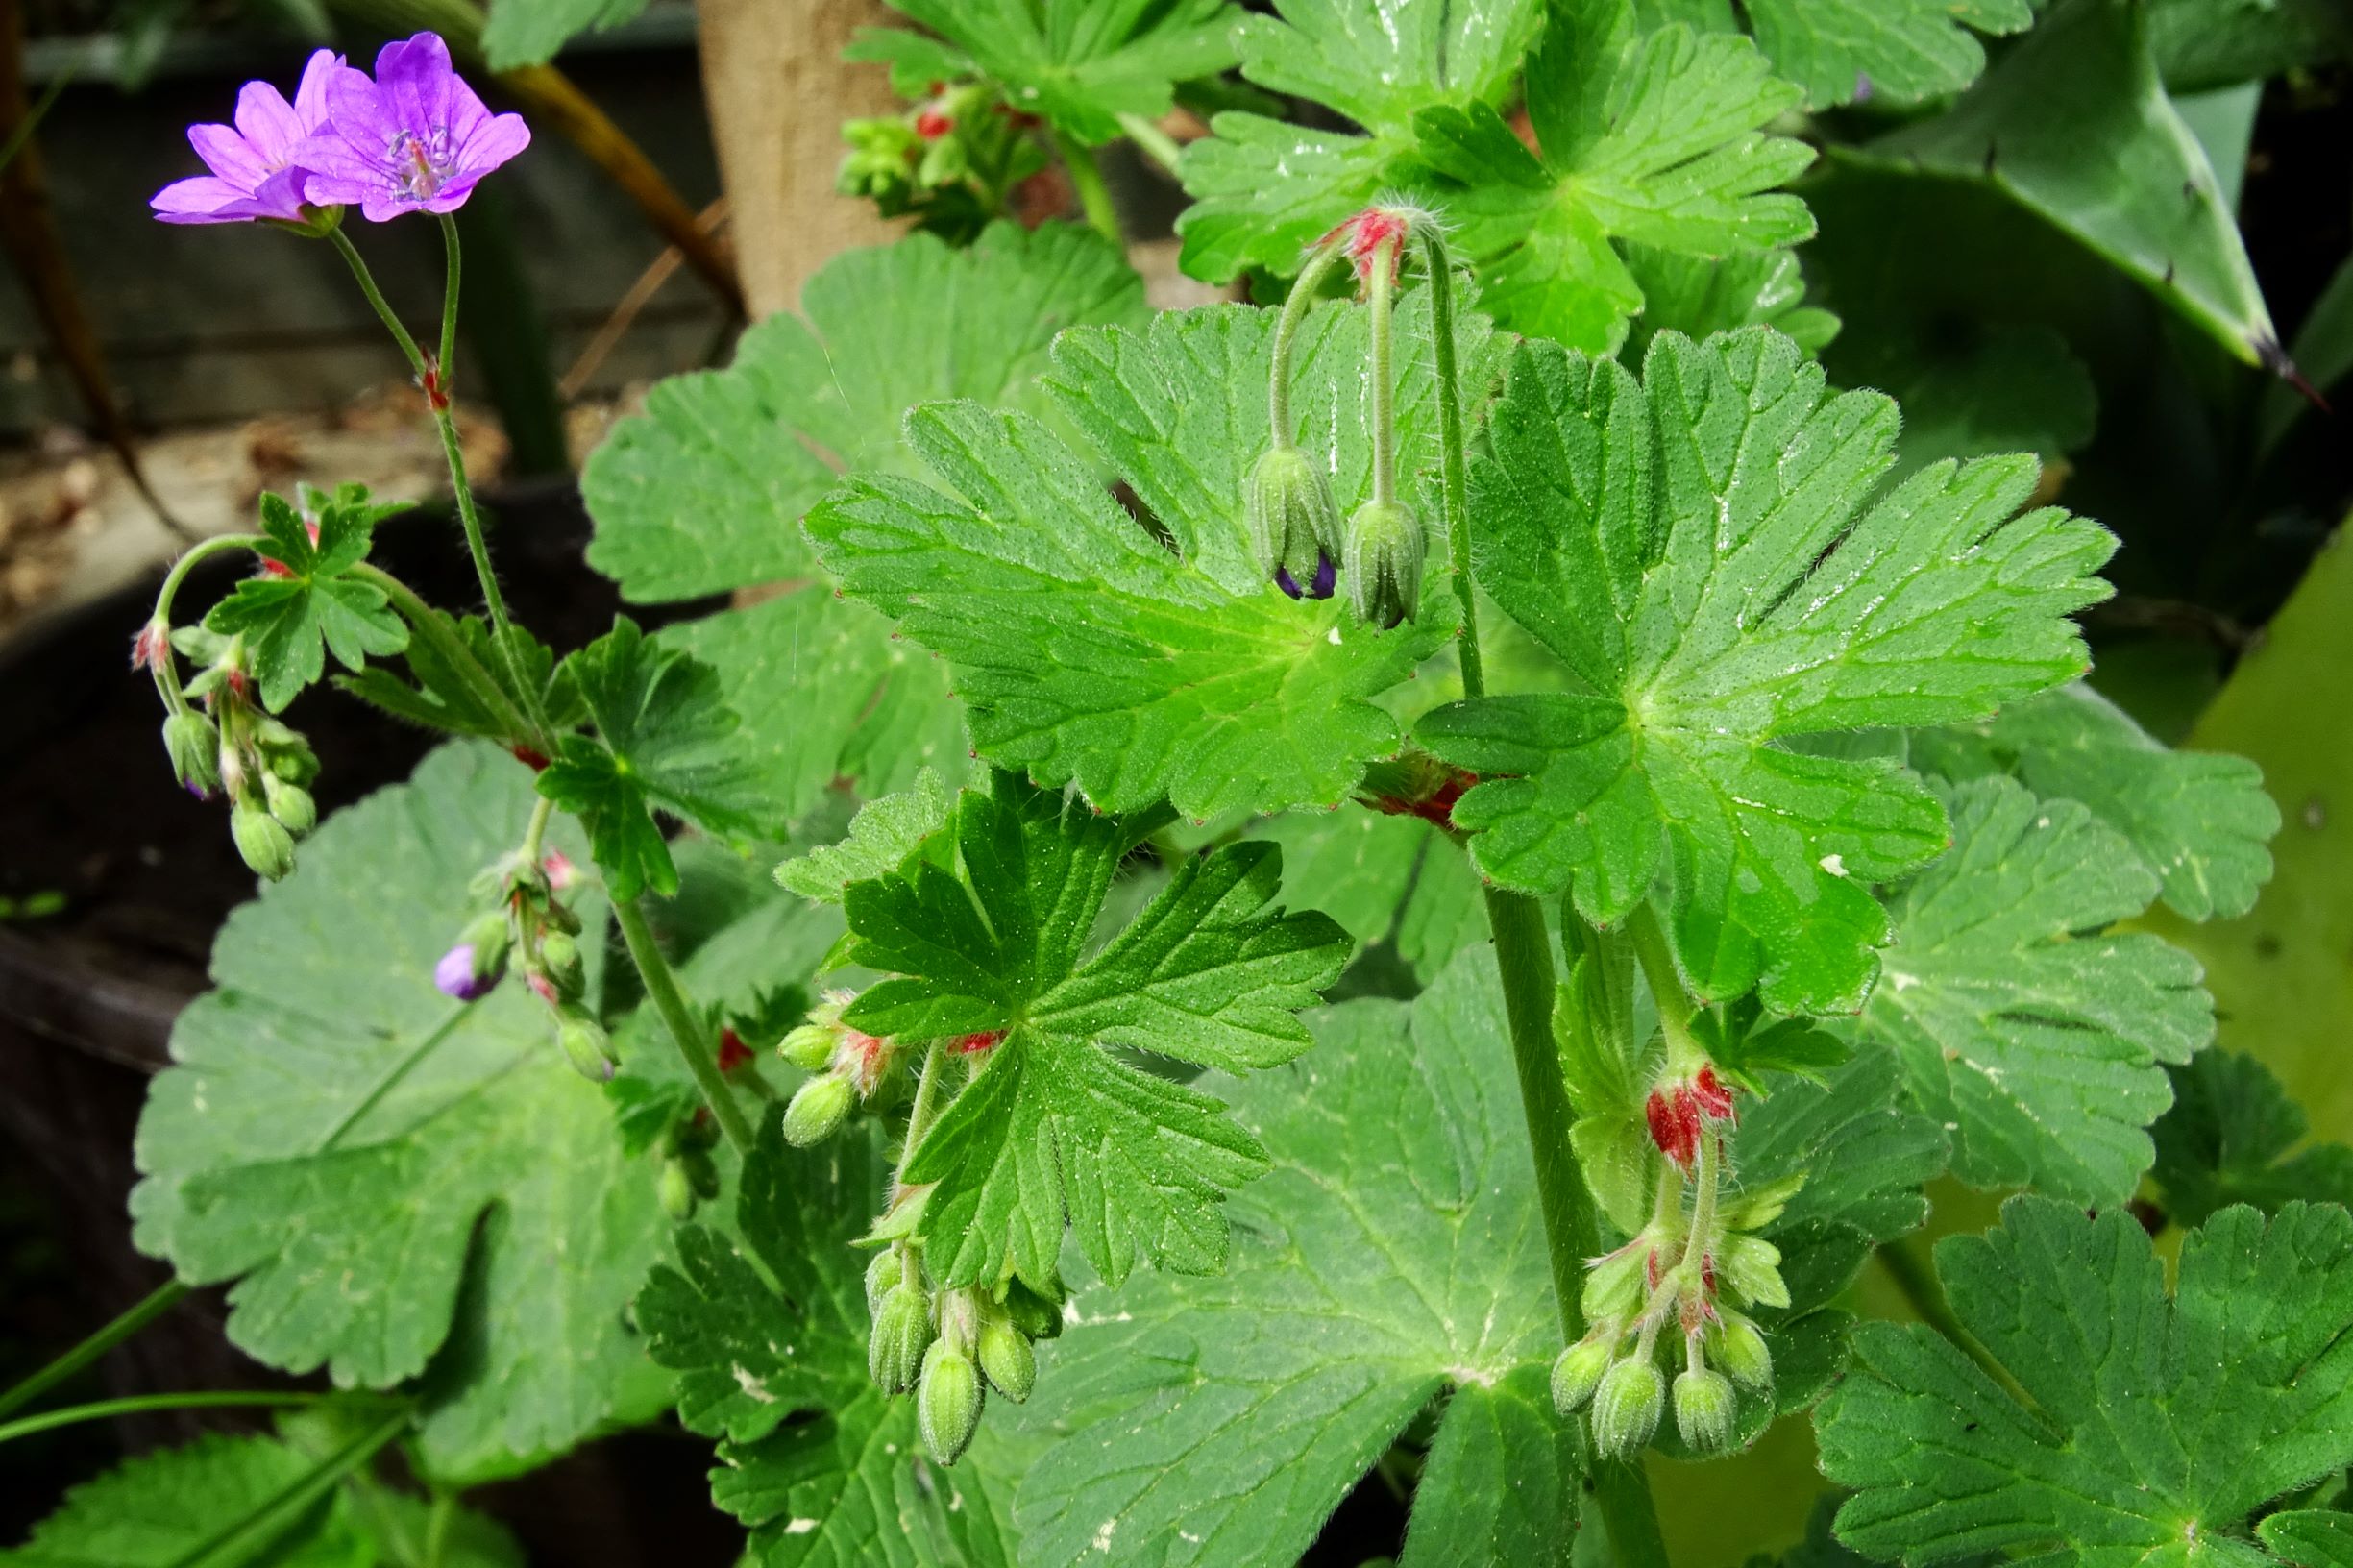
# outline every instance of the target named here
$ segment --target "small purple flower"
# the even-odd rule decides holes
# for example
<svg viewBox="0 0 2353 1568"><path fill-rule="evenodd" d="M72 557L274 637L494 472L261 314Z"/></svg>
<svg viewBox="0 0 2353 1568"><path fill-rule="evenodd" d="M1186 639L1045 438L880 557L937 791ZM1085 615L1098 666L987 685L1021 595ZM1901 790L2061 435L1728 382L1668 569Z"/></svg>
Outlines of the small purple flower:
<svg viewBox="0 0 2353 1568"><path fill-rule="evenodd" d="M437 963L434 972L434 983L440 991L453 999L463 1002L476 1001L495 987L499 978L498 974L484 975L478 973L474 945L469 943L461 943L448 951Z"/></svg>
<svg viewBox="0 0 2353 1568"><path fill-rule="evenodd" d="M176 182L156 195L150 203L161 222L181 224L241 222L264 219L303 223L308 170L296 160L296 151L327 125L327 86L335 72L349 69L342 57L323 48L309 57L291 106L275 86L263 82L248 82L239 93L233 126L206 123L189 127L189 140L211 173Z"/></svg>
<svg viewBox="0 0 2353 1568"><path fill-rule="evenodd" d="M306 193L314 204L355 204L370 222L382 222L408 212L448 213L462 206L480 178L523 152L531 138L520 114L492 114L453 69L447 45L438 35L427 32L385 46L377 59L376 77L347 66L333 73L327 86L327 125L301 148L301 160L310 171Z"/></svg>
<svg viewBox="0 0 2353 1568"><path fill-rule="evenodd" d="M1309 587L1303 591L1287 567L1277 567L1275 580L1280 590L1292 599L1327 600L1334 596L1336 580L1336 563L1319 550L1316 568Z"/></svg>

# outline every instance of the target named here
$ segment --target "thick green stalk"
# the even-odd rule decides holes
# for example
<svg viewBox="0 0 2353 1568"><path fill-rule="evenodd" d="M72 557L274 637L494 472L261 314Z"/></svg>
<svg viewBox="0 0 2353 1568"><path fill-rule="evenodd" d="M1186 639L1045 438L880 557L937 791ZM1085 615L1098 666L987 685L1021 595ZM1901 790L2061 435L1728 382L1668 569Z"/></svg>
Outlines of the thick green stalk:
<svg viewBox="0 0 2353 1568"><path fill-rule="evenodd" d="M722 1075L709 1043L644 915L640 899L615 900L613 908L627 948L642 976L648 993L667 1026L677 1050L696 1080L722 1131L740 1154L748 1155L754 1142L753 1130Z"/></svg>
<svg viewBox="0 0 2353 1568"><path fill-rule="evenodd" d="M1666 1068L1671 1075L1691 1073L1709 1061L1708 1053L1693 1032L1692 1021L1697 1010L1686 991L1664 931L1649 903L1638 904L1626 925L1654 999L1668 1047Z"/></svg>
<svg viewBox="0 0 2353 1568"><path fill-rule="evenodd" d="M1054 144L1067 170L1089 224L1115 245L1123 242L1117 214L1093 152L1056 128L1052 134Z"/></svg>
<svg viewBox="0 0 2353 1568"><path fill-rule="evenodd" d="M1393 359L1393 294L1400 244L1391 239L1377 246L1371 258L1368 290L1370 355L1374 409L1371 431L1373 446L1372 501L1383 506L1394 502L1396 475Z"/></svg>
<svg viewBox="0 0 2353 1568"><path fill-rule="evenodd" d="M186 1286L176 1280L170 1281L60 1357L0 1395L0 1417L13 1412L95 1361L115 1345L132 1336L189 1293Z"/></svg>
<svg viewBox="0 0 2353 1568"><path fill-rule="evenodd" d="M250 1560L254 1548L294 1516L306 1509L409 1428L414 1414L405 1407L356 1436L307 1473L243 1517L173 1561L169 1568L218 1568Z"/></svg>
<svg viewBox="0 0 2353 1568"><path fill-rule="evenodd" d="M1483 694L1483 662L1477 633L1476 591L1472 576L1467 511L1466 448L1455 331L1453 276L1448 247L1435 222L1417 224L1431 288L1434 360L1439 399L1441 446L1440 493L1441 525L1447 535L1457 593L1461 605L1462 628L1457 649L1466 697Z"/></svg>

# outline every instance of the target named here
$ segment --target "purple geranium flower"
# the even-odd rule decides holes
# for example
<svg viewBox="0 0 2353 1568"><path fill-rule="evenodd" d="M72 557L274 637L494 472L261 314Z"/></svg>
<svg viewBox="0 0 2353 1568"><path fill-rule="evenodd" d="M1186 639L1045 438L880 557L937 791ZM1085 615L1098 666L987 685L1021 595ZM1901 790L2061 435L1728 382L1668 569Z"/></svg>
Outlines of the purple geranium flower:
<svg viewBox="0 0 2353 1568"><path fill-rule="evenodd" d="M435 986L443 992L457 1001L470 1002L478 999L496 987L500 976L496 974L485 976L478 972L475 948L471 943L460 943L448 951L437 963L434 973Z"/></svg>
<svg viewBox="0 0 2353 1568"><path fill-rule="evenodd" d="M275 86L259 81L247 83L239 93L233 126L206 123L189 127L189 140L212 173L177 182L158 193L150 203L161 221L185 225L271 219L303 223L307 170L295 160L296 151L327 125L328 83L336 72L348 70L342 57L323 48L309 57L291 106Z"/></svg>
<svg viewBox="0 0 2353 1568"><path fill-rule="evenodd" d="M310 172L306 191L313 204L356 204L369 221L380 222L413 211L448 213L462 206L480 178L524 151L531 137L520 114L492 114L453 70L447 45L438 35L427 32L386 46L378 57L376 78L347 66L333 73L327 86L327 126L303 145L300 157Z"/></svg>

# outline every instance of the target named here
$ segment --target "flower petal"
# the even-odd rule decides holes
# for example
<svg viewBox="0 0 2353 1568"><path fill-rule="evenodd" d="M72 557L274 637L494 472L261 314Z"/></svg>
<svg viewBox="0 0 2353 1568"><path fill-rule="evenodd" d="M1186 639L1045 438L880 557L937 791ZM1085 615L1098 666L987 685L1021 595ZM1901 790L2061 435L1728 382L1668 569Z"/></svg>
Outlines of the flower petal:
<svg viewBox="0 0 2353 1568"><path fill-rule="evenodd" d="M194 149L213 174L244 190L251 190L272 172L271 164L257 154L238 132L230 126L208 123L190 125L187 136Z"/></svg>
<svg viewBox="0 0 2353 1568"><path fill-rule="evenodd" d="M151 198L151 207L161 221L184 224L245 221L250 214L231 209L249 202L248 192L214 176L200 176L174 182Z"/></svg>
<svg viewBox="0 0 2353 1568"><path fill-rule="evenodd" d="M287 155L306 133L293 108L275 86L262 81L250 81L240 90L234 116L236 128L255 156L270 168L282 167Z"/></svg>
<svg viewBox="0 0 2353 1568"><path fill-rule="evenodd" d="M403 42L387 44L377 59L377 80L394 125L423 138L450 124L455 77L447 45L438 35L426 31Z"/></svg>
<svg viewBox="0 0 2353 1568"><path fill-rule="evenodd" d="M294 101L294 112L305 135L316 135L329 125L328 88L337 72L350 69L343 55L323 48L314 52L306 61Z"/></svg>
<svg viewBox="0 0 2353 1568"><path fill-rule="evenodd" d="M486 119L460 146L455 158L460 169L477 178L501 166L527 149L531 139L527 125L519 113L503 113Z"/></svg>
<svg viewBox="0 0 2353 1568"><path fill-rule="evenodd" d="M323 142L340 138L354 155L371 166L380 168L399 131L377 85L365 72L345 65L329 71L325 88L328 121L322 135L306 144L302 157L308 159L324 157Z"/></svg>

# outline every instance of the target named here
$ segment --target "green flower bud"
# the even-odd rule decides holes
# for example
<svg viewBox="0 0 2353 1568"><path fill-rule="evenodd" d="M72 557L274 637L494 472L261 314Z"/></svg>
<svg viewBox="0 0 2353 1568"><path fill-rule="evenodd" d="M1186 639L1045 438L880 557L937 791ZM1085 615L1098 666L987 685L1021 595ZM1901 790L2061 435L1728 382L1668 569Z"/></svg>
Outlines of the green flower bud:
<svg viewBox="0 0 2353 1568"><path fill-rule="evenodd" d="M1777 1248L1759 1237L1743 1234L1728 1235L1713 1256L1718 1282L1741 1300L1768 1307L1787 1307L1791 1299L1777 1266L1781 1256Z"/></svg>
<svg viewBox="0 0 2353 1568"><path fill-rule="evenodd" d="M1590 1419L1596 1446L1605 1458L1626 1458L1637 1452L1649 1442L1655 1430L1665 1398L1665 1380L1647 1357L1619 1360L1603 1377L1594 1395Z"/></svg>
<svg viewBox="0 0 2353 1568"><path fill-rule="evenodd" d="M1422 527L1412 510L1402 502L1370 501L1357 510L1348 527L1344 566L1351 601L1359 617L1373 626L1387 629L1417 617L1426 547Z"/></svg>
<svg viewBox="0 0 2353 1568"><path fill-rule="evenodd" d="M479 990L486 990L505 973L510 946L510 927L504 913L493 911L478 916L463 931L460 942L472 949L471 976Z"/></svg>
<svg viewBox="0 0 2353 1568"><path fill-rule="evenodd" d="M992 1385L1016 1404L1025 1402L1036 1383L1036 1356L1029 1341L1000 1310L984 1313L978 1330L977 1348L978 1363Z"/></svg>
<svg viewBox="0 0 2353 1568"><path fill-rule="evenodd" d="M855 1095L849 1080L830 1073L813 1078L801 1086L788 1105L781 1129L787 1141L795 1147L809 1147L828 1138L843 1122Z"/></svg>
<svg viewBox="0 0 2353 1568"><path fill-rule="evenodd" d="M1261 457L1246 482L1243 519L1258 568L1292 598L1329 599L1333 588L1333 572L1343 551L1338 510L1327 476L1297 449L1278 445Z"/></svg>
<svg viewBox="0 0 2353 1568"><path fill-rule="evenodd" d="M805 1023L789 1032L778 1046L779 1053L790 1065L811 1073L823 1071L830 1063L835 1047L836 1032L822 1024Z"/></svg>
<svg viewBox="0 0 2353 1568"><path fill-rule="evenodd" d="M663 1210L674 1221L684 1223L693 1217L699 1200L683 1162L674 1159L664 1162L657 1184L658 1194Z"/></svg>
<svg viewBox="0 0 2353 1568"><path fill-rule="evenodd" d="M264 795L269 813L298 840L312 830L317 821L317 809L312 796L300 785L288 782L273 772L262 774Z"/></svg>
<svg viewBox="0 0 2353 1568"><path fill-rule="evenodd" d="M866 1299L870 1317L876 1311L882 1297L900 1283L905 1270L898 1248L892 1246L880 1250L869 1264L865 1277Z"/></svg>
<svg viewBox="0 0 2353 1568"><path fill-rule="evenodd" d="M584 991L584 961L577 942L572 934L552 929L542 936L539 954L550 983L563 1000L576 1000Z"/></svg>
<svg viewBox="0 0 2353 1568"><path fill-rule="evenodd" d="M573 1067L591 1082L601 1084L610 1081L618 1066L605 1031L594 1018L576 1010L567 1010L559 1018L558 1043Z"/></svg>
<svg viewBox="0 0 2353 1568"><path fill-rule="evenodd" d="M1591 1399L1611 1363L1615 1348L1614 1341L1587 1338L1564 1350L1552 1368L1551 1384L1554 1403L1558 1413L1564 1417L1572 1414Z"/></svg>
<svg viewBox="0 0 2353 1568"><path fill-rule="evenodd" d="M919 1427L926 1448L940 1464L952 1465L968 1444L977 1426L984 1395L971 1359L943 1340L933 1343L924 1359L918 1397Z"/></svg>
<svg viewBox="0 0 2353 1568"><path fill-rule="evenodd" d="M162 738L177 782L202 798L218 789L221 783L218 768L219 738L213 724L204 715L184 710L167 718L162 727Z"/></svg>
<svg viewBox="0 0 2353 1568"><path fill-rule="evenodd" d="M1683 1371L1675 1381L1673 1394L1678 1430L1684 1443L1696 1453L1710 1454L1725 1448L1732 1437L1738 1402L1730 1382L1718 1372L1703 1369Z"/></svg>
<svg viewBox="0 0 2353 1568"><path fill-rule="evenodd" d="M1771 1389L1774 1376L1772 1359L1766 1339L1755 1324L1737 1313L1724 1312L1721 1324L1711 1333L1707 1346L1708 1359L1743 1386L1759 1392Z"/></svg>
<svg viewBox="0 0 2353 1568"><path fill-rule="evenodd" d="M896 1394L913 1384L933 1336L928 1298L904 1280L884 1292L879 1307L873 1311L870 1341L870 1375L885 1393Z"/></svg>
<svg viewBox="0 0 2353 1568"><path fill-rule="evenodd" d="M698 1199L704 1201L716 1200L720 1191L720 1180L717 1166L706 1150L690 1148L677 1158Z"/></svg>
<svg viewBox="0 0 2353 1568"><path fill-rule="evenodd" d="M294 843L287 829L263 808L247 800L233 806L231 819L233 839L242 859L255 873L271 881L281 880L293 870L295 859Z"/></svg>

